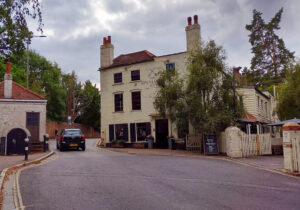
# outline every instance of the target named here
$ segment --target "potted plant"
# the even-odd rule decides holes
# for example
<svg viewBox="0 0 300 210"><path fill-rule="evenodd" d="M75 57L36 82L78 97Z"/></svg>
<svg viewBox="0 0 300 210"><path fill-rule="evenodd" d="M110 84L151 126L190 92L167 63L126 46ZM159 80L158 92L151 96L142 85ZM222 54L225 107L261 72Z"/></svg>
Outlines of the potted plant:
<svg viewBox="0 0 300 210"><path fill-rule="evenodd" d="M123 140L112 140L111 145L112 148L124 148L125 146L125 142L127 141Z"/></svg>
<svg viewBox="0 0 300 210"><path fill-rule="evenodd" d="M146 136L146 140L148 144L148 149L153 149L154 136L153 138L153 136L149 134L150 135Z"/></svg>

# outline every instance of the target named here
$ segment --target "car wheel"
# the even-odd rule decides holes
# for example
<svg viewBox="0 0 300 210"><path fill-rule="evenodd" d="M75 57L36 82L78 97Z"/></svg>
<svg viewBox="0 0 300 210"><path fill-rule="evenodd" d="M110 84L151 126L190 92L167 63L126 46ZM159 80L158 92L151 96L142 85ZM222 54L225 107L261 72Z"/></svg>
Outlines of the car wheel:
<svg viewBox="0 0 300 210"><path fill-rule="evenodd" d="M85 151L85 146L83 146L81 147L82 151Z"/></svg>
<svg viewBox="0 0 300 210"><path fill-rule="evenodd" d="M61 145L59 148L60 151L63 151L63 147Z"/></svg>

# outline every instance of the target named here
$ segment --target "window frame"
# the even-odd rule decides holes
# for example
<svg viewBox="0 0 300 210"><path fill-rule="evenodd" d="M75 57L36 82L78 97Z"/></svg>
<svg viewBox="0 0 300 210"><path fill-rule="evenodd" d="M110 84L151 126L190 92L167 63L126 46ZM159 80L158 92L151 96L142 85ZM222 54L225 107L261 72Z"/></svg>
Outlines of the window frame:
<svg viewBox="0 0 300 210"><path fill-rule="evenodd" d="M171 71L175 70L175 63L173 62L171 63L166 63L166 69L167 71ZM171 68L170 69L170 67L171 67Z"/></svg>
<svg viewBox="0 0 300 210"><path fill-rule="evenodd" d="M122 77L122 72L118 72L120 73L114 73L114 84L118 84L123 82Z"/></svg>
<svg viewBox="0 0 300 210"><path fill-rule="evenodd" d="M140 81L140 70L132 70L131 73L131 81ZM133 75L136 74L138 75ZM134 78L135 77L137 78Z"/></svg>
<svg viewBox="0 0 300 210"><path fill-rule="evenodd" d="M131 94L132 110L141 110L141 91L132 91ZM134 99L134 94L136 94L139 93L139 99L135 98ZM138 103L140 104L135 104Z"/></svg>
<svg viewBox="0 0 300 210"><path fill-rule="evenodd" d="M123 100L124 102L123 97L123 93L114 93L114 111L117 112L123 112L124 109L123 104ZM116 99L117 96L121 96L119 100L118 98L118 102L117 100L116 102L117 98ZM118 106L117 102L118 104L119 101L120 105ZM118 108L120 109L117 109Z"/></svg>
<svg viewBox="0 0 300 210"><path fill-rule="evenodd" d="M137 123L135 124L136 128L136 140L137 142L142 141L146 141L147 131L147 123ZM142 127L143 131L141 131L145 133L145 136L141 135L140 136L139 130L142 126L143 128Z"/></svg>

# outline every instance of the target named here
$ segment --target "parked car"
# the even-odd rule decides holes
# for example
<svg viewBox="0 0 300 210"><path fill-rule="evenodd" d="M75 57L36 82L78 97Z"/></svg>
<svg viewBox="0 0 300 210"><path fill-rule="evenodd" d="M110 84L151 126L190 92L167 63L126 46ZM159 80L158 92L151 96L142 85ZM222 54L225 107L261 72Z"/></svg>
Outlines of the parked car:
<svg viewBox="0 0 300 210"><path fill-rule="evenodd" d="M57 149L58 149L61 151L67 149L77 149L81 148L84 152L85 150L85 138L80 129L63 129L59 135L56 134L57 138L56 136Z"/></svg>

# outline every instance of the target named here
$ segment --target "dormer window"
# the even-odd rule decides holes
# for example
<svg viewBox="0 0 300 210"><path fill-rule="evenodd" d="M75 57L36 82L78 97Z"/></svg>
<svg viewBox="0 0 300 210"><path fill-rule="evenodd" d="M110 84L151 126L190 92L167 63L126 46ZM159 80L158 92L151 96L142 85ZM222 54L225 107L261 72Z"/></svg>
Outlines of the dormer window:
<svg viewBox="0 0 300 210"><path fill-rule="evenodd" d="M136 81L140 80L140 70L135 70L131 71L131 81Z"/></svg>
<svg viewBox="0 0 300 210"><path fill-rule="evenodd" d="M114 76L114 83L122 83L122 73L115 73Z"/></svg>
<svg viewBox="0 0 300 210"><path fill-rule="evenodd" d="M175 63L168 63L166 64L166 68L167 72L169 70L175 70Z"/></svg>

